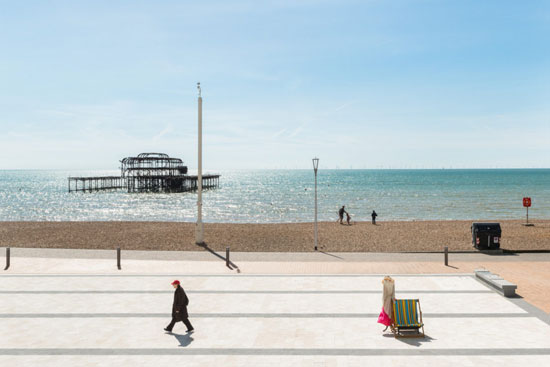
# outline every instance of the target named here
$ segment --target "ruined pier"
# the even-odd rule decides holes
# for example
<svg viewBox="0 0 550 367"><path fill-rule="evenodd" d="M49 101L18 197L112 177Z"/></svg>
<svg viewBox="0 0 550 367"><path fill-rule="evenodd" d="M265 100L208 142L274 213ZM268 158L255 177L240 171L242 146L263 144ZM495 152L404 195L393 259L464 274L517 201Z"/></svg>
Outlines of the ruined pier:
<svg viewBox="0 0 550 367"><path fill-rule="evenodd" d="M68 177L68 192L74 192L78 191L91 192L105 190L124 190L130 193L139 192L166 192L164 193L194 191L198 189L198 175L187 175L187 167L180 158L172 158L162 153L142 153L135 157L128 157L121 160L121 176L73 177ZM219 188L219 174L203 174L202 179L202 185L203 189Z"/></svg>

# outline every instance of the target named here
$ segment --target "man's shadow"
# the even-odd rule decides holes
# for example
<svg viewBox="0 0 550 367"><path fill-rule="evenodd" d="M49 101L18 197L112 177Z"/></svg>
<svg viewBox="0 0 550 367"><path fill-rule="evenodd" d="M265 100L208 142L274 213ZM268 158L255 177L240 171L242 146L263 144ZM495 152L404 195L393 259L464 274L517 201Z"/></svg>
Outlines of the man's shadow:
<svg viewBox="0 0 550 367"><path fill-rule="evenodd" d="M180 344L178 347L186 347L190 345L194 339L191 336L191 334L178 334L172 333L173 336L177 339Z"/></svg>

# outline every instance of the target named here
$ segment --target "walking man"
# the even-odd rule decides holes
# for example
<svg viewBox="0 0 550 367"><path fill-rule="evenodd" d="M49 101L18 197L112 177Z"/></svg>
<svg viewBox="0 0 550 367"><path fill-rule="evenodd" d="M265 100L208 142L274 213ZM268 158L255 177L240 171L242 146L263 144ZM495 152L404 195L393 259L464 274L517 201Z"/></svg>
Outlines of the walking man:
<svg viewBox="0 0 550 367"><path fill-rule="evenodd" d="M378 216L376 212L373 210L371 215L372 219L372 224L374 224L375 226L376 222L376 217Z"/></svg>
<svg viewBox="0 0 550 367"><path fill-rule="evenodd" d="M172 319L170 323L164 330L171 333L176 322L181 321L185 324L187 328L186 332L190 333L194 331L193 327L188 319L188 314L187 307L189 302L188 298L185 293L178 280L174 280L171 284L175 288L174 297L173 307L172 312Z"/></svg>

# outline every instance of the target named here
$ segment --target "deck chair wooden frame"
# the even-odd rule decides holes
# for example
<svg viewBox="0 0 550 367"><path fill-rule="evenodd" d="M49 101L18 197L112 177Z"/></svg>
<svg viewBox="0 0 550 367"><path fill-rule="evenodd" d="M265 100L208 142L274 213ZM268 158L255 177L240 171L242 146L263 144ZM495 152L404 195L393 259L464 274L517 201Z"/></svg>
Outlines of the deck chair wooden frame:
<svg viewBox="0 0 550 367"><path fill-rule="evenodd" d="M395 338L402 337L406 338L409 337L425 337L424 326L422 318L422 312L420 307L420 303L418 299L395 299L393 305L393 331ZM418 332L414 334L403 334L402 331L410 331L415 330Z"/></svg>

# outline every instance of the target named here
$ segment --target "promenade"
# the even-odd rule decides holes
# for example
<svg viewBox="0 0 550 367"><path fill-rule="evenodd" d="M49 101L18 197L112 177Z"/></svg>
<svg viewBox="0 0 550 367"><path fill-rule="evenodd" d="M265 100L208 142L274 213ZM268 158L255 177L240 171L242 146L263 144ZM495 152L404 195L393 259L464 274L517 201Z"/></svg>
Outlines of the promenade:
<svg viewBox="0 0 550 367"><path fill-rule="evenodd" d="M143 252L122 252L122 270L117 270L115 251L12 249L11 267L0 276L0 366L52 366L67 365L90 366L182 365L191 366L221 365L226 366L362 366L380 362L395 365L466 365L509 366L550 361L550 317L542 309L550 305L544 300L538 308L524 296L533 286L527 276L522 283L506 275L520 274L529 269L535 274L548 268L548 255L528 254L510 257L475 254L451 254L449 267L444 267L442 254L366 254L318 253L286 254L232 253L230 267L225 266L224 255L205 251L189 253ZM424 316L426 338L396 339L375 322L381 307L381 278L390 273L396 280L397 298L419 298ZM180 279L190 299L189 312L196 333L186 334L183 324L176 325L172 334L162 331L169 321L173 294L170 281ZM519 285L518 292L523 298L506 299L476 280L472 273L476 267L484 267Z"/></svg>

